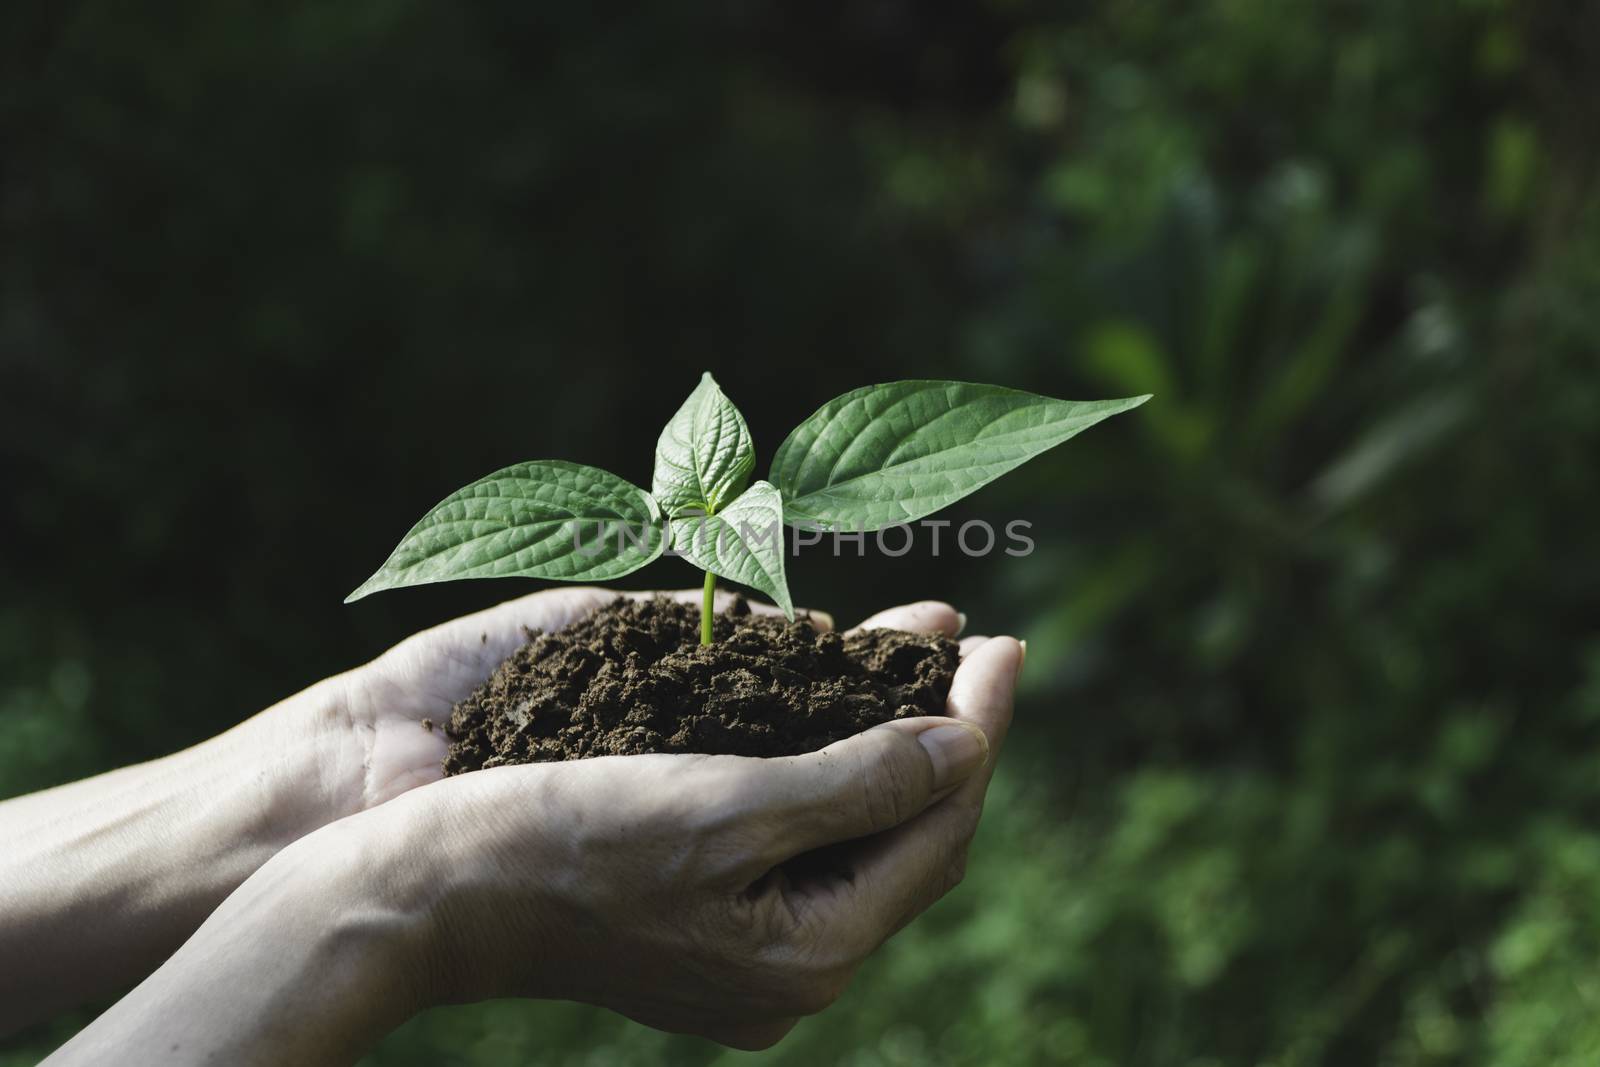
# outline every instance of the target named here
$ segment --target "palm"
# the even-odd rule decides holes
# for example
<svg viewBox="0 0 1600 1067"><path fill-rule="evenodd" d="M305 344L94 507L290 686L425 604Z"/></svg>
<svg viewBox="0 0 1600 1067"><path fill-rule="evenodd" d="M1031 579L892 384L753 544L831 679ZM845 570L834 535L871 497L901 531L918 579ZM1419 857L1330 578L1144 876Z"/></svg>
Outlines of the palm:
<svg viewBox="0 0 1600 1067"><path fill-rule="evenodd" d="M698 603L701 589L666 592L620 592L593 587L570 587L540 591L428 629L398 644L361 671L350 704L350 720L362 743L362 795L366 807L384 802L408 790L440 779L448 742L442 728L454 705L483 683L504 659L526 641L526 630L551 630L570 625L620 596L636 598L660 595ZM886 610L865 621L862 626L889 626L910 630L956 632L956 614L948 605L926 602ZM751 603L753 612L778 613L771 605ZM718 592L718 611L725 607L733 594ZM815 624L831 628L831 619L814 617ZM423 728L423 719L439 725L433 730Z"/></svg>
<svg viewBox="0 0 1600 1067"><path fill-rule="evenodd" d="M661 595L649 592L620 592L592 587L571 587L541 591L443 624L417 634L389 650L360 673L359 695L352 700L351 720L365 747L363 795L368 806L386 801L407 790L440 779L447 743L442 728L424 729L423 719L443 726L455 704L484 682L501 662L526 641L526 630L556 630L588 615L620 595L634 598ZM671 598L698 601L700 589L664 593ZM755 612L773 612L777 609L752 603ZM720 593L719 610L732 595Z"/></svg>
<svg viewBox="0 0 1600 1067"><path fill-rule="evenodd" d="M381 803L409 789L441 778L447 743L442 727L455 704L484 682L497 665L526 640L524 629L547 630L565 626L604 605L617 594L589 586L541 591L421 632L391 648L361 672L361 699L353 701L352 726L366 735L365 792L368 804ZM434 730L424 729L424 719L439 725Z"/></svg>

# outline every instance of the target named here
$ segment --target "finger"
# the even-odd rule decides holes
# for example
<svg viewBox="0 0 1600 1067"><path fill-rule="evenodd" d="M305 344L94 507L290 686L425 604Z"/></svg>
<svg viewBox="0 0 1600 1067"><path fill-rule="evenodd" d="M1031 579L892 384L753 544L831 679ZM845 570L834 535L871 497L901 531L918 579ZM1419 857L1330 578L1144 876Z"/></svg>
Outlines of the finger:
<svg viewBox="0 0 1600 1067"><path fill-rule="evenodd" d="M979 811L999 753L1004 744L1012 719L1015 686L1025 658L1025 646L1013 638L999 637L977 643L961 657L946 703L947 715L976 726L984 732L990 748L990 760L960 790L966 801L975 804Z"/></svg>
<svg viewBox="0 0 1600 1067"><path fill-rule="evenodd" d="M964 874L967 851L977 823L994 765L993 757L939 805L918 818L852 847L851 880L831 882L819 895L811 912L833 928L835 935L853 942L858 952L870 952L960 882ZM952 714L983 729L991 743L991 757L997 755L1011 721L1014 685L1023 657L1021 644L1010 638L997 638L985 643L962 663L950 700Z"/></svg>
<svg viewBox="0 0 1600 1067"><path fill-rule="evenodd" d="M752 599L744 594L719 588L714 595L714 612L725 612L737 597L744 596L752 614L767 616L784 616L782 610L774 605ZM657 596L663 596L677 602L700 604L703 597L703 588L664 591L630 591L619 594L630 599L647 599ZM834 621L830 613L796 606L795 618L808 620L818 631L830 631L834 629Z"/></svg>
<svg viewBox="0 0 1600 1067"><path fill-rule="evenodd" d="M1013 637L999 637L985 640L966 651L956 671L947 700L947 713L958 720L978 726L986 735L991 752L997 754L1005 739L1012 718L1014 689L1024 661L1024 646Z"/></svg>
<svg viewBox="0 0 1600 1067"><path fill-rule="evenodd" d="M744 773L759 777L748 792L755 797L761 827L749 867L757 875L797 855L830 844L878 833L911 819L981 769L988 758L987 739L981 728L944 717L916 717L889 722L809 754L760 761L758 766Z"/></svg>
<svg viewBox="0 0 1600 1067"><path fill-rule="evenodd" d="M856 629L890 628L911 632L940 633L953 638L964 625L964 617L946 602L928 600L890 608L876 613L860 623Z"/></svg>
<svg viewBox="0 0 1600 1067"><path fill-rule="evenodd" d="M956 886L964 879L968 849L981 813L979 807L960 798L962 790L916 820L876 837L850 846L851 856L843 860L849 875L812 886L817 902L805 911L818 926L820 936L830 938L844 950L859 958L868 955Z"/></svg>
<svg viewBox="0 0 1600 1067"><path fill-rule="evenodd" d="M959 644L959 655L963 659L970 653L989 640L989 636L979 635L973 635L960 639Z"/></svg>

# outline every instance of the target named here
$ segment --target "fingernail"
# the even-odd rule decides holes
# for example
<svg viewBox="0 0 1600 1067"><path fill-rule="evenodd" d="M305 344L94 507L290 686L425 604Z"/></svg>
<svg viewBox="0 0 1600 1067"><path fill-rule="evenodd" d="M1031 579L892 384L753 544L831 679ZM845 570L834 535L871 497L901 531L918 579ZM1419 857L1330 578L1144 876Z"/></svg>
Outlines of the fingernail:
<svg viewBox="0 0 1600 1067"><path fill-rule="evenodd" d="M1019 672L1021 667L1025 662L1027 654L1027 649L1028 647L1026 639L1020 639L1019 643L1021 650L1021 656L1019 660Z"/></svg>
<svg viewBox="0 0 1600 1067"><path fill-rule="evenodd" d="M938 791L964 780L983 766L987 759L988 747L986 736L977 727L966 724L950 724L927 729L918 735L918 740L928 753L934 769L934 789Z"/></svg>
<svg viewBox="0 0 1600 1067"><path fill-rule="evenodd" d="M953 636L959 638L966 628L968 623L968 617L966 613L962 612L957 612L958 622L958 626Z"/></svg>

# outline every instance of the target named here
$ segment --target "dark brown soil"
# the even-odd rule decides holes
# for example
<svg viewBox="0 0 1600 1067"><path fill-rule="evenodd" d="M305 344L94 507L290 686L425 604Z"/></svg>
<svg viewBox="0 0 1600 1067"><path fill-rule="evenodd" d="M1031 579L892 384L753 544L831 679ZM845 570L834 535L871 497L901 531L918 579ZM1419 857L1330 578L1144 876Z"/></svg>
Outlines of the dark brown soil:
<svg viewBox="0 0 1600 1067"><path fill-rule="evenodd" d="M446 776L499 765L654 752L707 753L774 756L808 752L890 719L942 713L958 658L957 644L945 637L879 629L844 635L815 631L808 622L753 615L742 598L715 620L713 645L698 645L699 609L662 598L636 602L619 597L613 604L569 628L553 633L529 633L529 642L504 661L484 685L454 708L446 730L451 743L444 766Z"/></svg>

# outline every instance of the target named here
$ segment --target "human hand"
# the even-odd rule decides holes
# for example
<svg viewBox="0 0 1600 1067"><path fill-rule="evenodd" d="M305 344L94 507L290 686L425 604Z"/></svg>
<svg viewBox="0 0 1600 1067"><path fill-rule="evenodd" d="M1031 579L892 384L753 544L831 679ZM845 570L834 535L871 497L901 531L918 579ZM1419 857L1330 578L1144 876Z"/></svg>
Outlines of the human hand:
<svg viewBox="0 0 1600 1067"><path fill-rule="evenodd" d="M485 682L501 662L527 641L527 631L552 631L571 625L621 596L636 599L658 596L698 603L703 590L621 592L595 587L581 586L542 590L416 633L345 678L342 744L330 747L328 777L344 793L343 810L351 812L373 807L415 787L439 780L448 744L443 728L456 704ZM808 614L813 626L829 629L833 622L824 612ZM736 594L719 590L716 608L723 611ZM773 606L750 602L752 612L777 615ZM423 728L423 719L438 725L432 730Z"/></svg>
<svg viewBox="0 0 1600 1067"><path fill-rule="evenodd" d="M949 717L892 722L811 754L781 759L678 755L615 757L485 770L426 785L307 834L268 859L146 980L57 1052L51 1063L146 1062L347 1064L412 1012L436 1003L512 995L567 998L605 1005L659 1029L693 1032L742 1049L767 1047L800 1016L834 1000L864 957L959 880L994 760L1006 731L1022 648L1012 639L967 638L949 699ZM402 688L407 668L438 684L427 697L448 702L517 641L521 624L558 625L514 603L443 628L460 630L431 651L427 634L383 666L385 683ZM958 617L945 605L926 603L877 615L873 624L955 633ZM483 659L472 663L459 653L475 631ZM199 810L185 789L173 794L173 811ZM243 734L230 747L256 750Z"/></svg>
<svg viewBox="0 0 1600 1067"><path fill-rule="evenodd" d="M416 635L366 665L316 683L213 738L166 757L0 803L0 957L35 960L29 971L0 972L0 1034L135 981L171 955L219 903L280 852L320 830L439 777L447 743L442 729L426 731L422 719L443 723L455 702L486 680L500 661L526 639L522 630L560 628L607 603L618 594L590 587L538 592Z"/></svg>
<svg viewBox="0 0 1600 1067"><path fill-rule="evenodd" d="M949 696L949 718L900 719L807 755L766 760L726 756L650 755L495 768L452 778L409 793L365 819L363 853L386 865L387 909L416 917L407 938L415 971L426 975L423 1003L515 996L573 999L603 1005L659 1029L692 1032L740 1048L767 1048L803 1016L834 1001L865 956L959 881L996 755L1007 730L1022 648L1011 638L969 638ZM870 624L955 633L958 617L945 605L927 603L882 613ZM481 677L482 661L460 666L462 685Z"/></svg>

